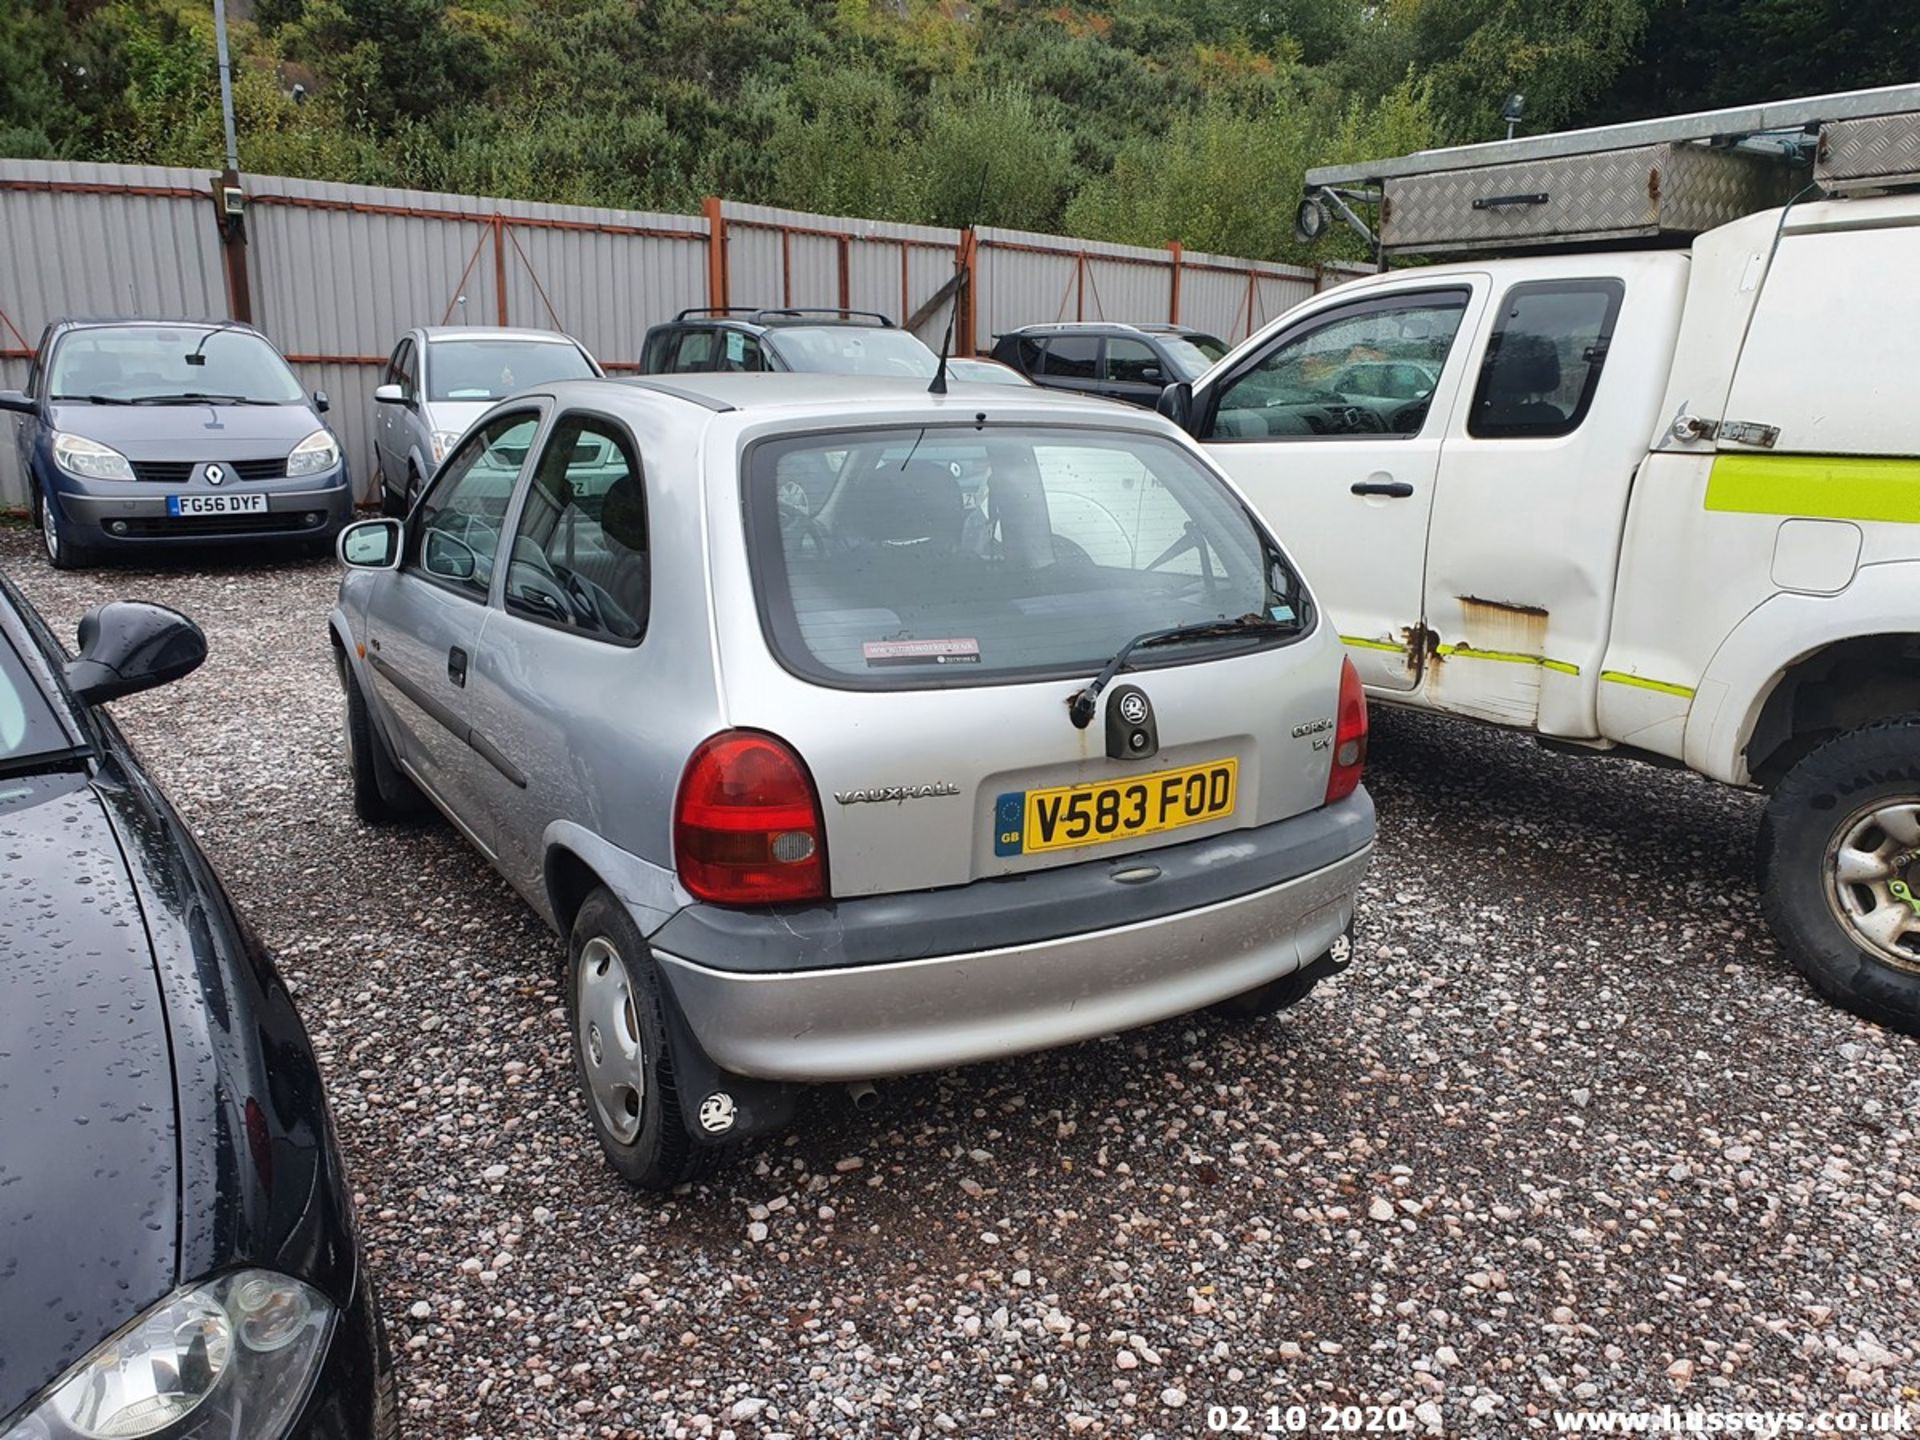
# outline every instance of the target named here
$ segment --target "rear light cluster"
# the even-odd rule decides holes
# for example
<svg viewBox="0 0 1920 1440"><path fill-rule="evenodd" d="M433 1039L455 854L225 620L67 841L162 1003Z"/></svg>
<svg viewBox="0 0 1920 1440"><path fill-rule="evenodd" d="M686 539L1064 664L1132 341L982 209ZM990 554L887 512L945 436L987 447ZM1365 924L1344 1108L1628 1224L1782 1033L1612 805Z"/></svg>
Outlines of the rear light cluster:
<svg viewBox="0 0 1920 1440"><path fill-rule="evenodd" d="M1343 657L1332 765L1325 795L1325 803L1331 804L1352 794L1360 784L1364 767L1368 733L1367 706L1363 688L1351 659Z"/></svg>
<svg viewBox="0 0 1920 1440"><path fill-rule="evenodd" d="M680 785L674 813L674 846L678 875L686 890L702 901L732 905L786 903L827 898L824 826L818 796L810 775L792 749L774 736L738 729L715 735L701 744L690 758Z"/></svg>

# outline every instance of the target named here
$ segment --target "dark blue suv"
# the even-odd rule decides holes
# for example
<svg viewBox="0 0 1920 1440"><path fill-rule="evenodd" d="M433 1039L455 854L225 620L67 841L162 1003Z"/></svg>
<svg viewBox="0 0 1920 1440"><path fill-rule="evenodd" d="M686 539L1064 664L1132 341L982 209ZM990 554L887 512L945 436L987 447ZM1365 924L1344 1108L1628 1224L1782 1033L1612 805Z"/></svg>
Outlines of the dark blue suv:
<svg viewBox="0 0 1920 1440"><path fill-rule="evenodd" d="M157 545L244 544L293 539L324 549L353 514L353 488L340 440L321 418L328 405L324 393L306 394L279 353L258 330L224 321L56 320L42 335L25 392L0 392L0 410L16 412L19 456L49 560L57 568L73 568L115 552Z"/></svg>

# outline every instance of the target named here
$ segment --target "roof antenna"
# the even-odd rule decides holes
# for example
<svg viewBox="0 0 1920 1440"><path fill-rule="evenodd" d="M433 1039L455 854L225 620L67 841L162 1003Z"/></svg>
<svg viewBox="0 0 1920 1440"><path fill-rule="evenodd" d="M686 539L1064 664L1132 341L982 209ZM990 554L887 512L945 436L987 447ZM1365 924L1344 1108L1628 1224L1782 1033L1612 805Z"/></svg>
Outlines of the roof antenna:
<svg viewBox="0 0 1920 1440"><path fill-rule="evenodd" d="M947 381L948 361L954 326L954 315L958 308L956 296L943 339L937 370L928 388L928 394L945 396L948 392Z"/></svg>
<svg viewBox="0 0 1920 1440"><path fill-rule="evenodd" d="M948 360L958 308L960 293L956 290L950 311L936 373L928 388L928 393L943 396L948 393L947 384ZM974 212L977 216L983 205L991 170L990 157L982 172L980 185L974 206Z"/></svg>

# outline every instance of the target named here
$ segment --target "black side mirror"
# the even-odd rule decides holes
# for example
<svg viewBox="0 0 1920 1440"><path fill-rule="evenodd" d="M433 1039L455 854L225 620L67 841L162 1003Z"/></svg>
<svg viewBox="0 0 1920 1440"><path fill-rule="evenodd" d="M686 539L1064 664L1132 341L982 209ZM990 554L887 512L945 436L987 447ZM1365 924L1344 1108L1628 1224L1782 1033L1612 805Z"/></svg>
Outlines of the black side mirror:
<svg viewBox="0 0 1920 1440"><path fill-rule="evenodd" d="M203 663L207 654L206 638L195 622L175 610L149 602L113 601L89 609L77 628L78 656L65 665L65 678L76 699L85 704L98 704L165 684L189 674Z"/></svg>
<svg viewBox="0 0 1920 1440"><path fill-rule="evenodd" d="M330 402L326 392L319 390L314 390L311 395L312 405L316 413L325 414L330 408Z"/></svg>
<svg viewBox="0 0 1920 1440"><path fill-rule="evenodd" d="M1180 381L1166 386L1161 392L1155 406L1156 412L1167 418L1184 430L1191 432L1193 415L1193 390L1190 382Z"/></svg>
<svg viewBox="0 0 1920 1440"><path fill-rule="evenodd" d="M0 390L0 411L5 411L30 415L35 413L37 407L33 398L17 390Z"/></svg>

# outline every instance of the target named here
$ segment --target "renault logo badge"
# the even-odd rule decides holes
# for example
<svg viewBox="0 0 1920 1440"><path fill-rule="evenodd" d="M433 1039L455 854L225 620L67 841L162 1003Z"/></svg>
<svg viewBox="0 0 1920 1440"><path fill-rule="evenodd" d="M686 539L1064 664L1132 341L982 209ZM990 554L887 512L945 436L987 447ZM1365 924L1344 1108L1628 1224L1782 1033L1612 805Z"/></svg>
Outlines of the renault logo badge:
<svg viewBox="0 0 1920 1440"><path fill-rule="evenodd" d="M205 478L209 484L217 486L223 483L225 476L224 468L217 464L209 464L205 471Z"/></svg>

